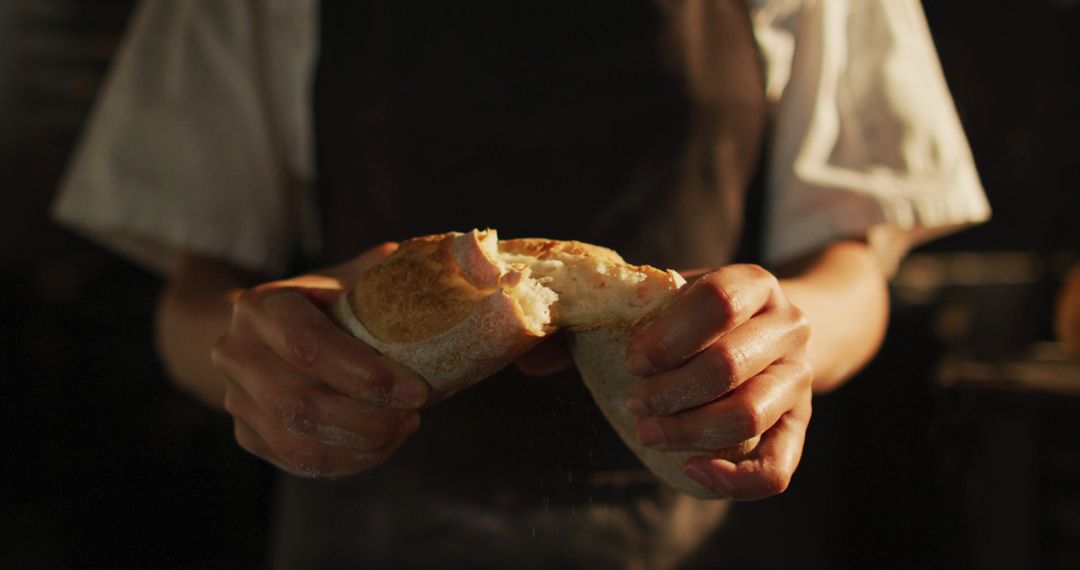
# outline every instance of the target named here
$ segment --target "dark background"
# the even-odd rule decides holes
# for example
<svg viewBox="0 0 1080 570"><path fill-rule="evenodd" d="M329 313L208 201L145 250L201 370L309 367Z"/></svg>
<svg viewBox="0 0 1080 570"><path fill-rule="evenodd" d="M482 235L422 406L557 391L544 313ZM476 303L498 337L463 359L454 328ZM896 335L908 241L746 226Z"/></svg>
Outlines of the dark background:
<svg viewBox="0 0 1080 570"><path fill-rule="evenodd" d="M1009 0L993 4L970 1L925 3L931 28L994 211L993 222L934 243L914 258L947 276L931 288L917 279L900 280L886 346L872 365L846 388L817 400L803 464L789 492L779 498L738 506L711 554L735 567L1018 567L1080 567L1080 418L1077 397L1046 391L943 384L935 380L943 356L993 362L1029 354L1030 342L1049 340L1054 290L1080 250L1080 119L1075 102L1080 101L1080 2L1073 0ZM159 368L152 342L152 309L161 284L157 278L50 223L46 211L130 11L130 0L0 0L0 440L0 567L253 567L264 563L273 473L234 447L228 422L173 390Z"/></svg>

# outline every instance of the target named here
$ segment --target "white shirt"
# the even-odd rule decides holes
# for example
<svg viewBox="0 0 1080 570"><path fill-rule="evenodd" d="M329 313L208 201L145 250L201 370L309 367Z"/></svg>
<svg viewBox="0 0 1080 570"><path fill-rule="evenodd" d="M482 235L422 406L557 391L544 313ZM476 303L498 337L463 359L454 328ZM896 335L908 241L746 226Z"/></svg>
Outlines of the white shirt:
<svg viewBox="0 0 1080 570"><path fill-rule="evenodd" d="M56 219L156 270L168 273L182 249L204 254L265 275L280 275L296 248L317 249L319 232L311 181L314 177L311 89L318 44L317 0L145 0L138 8L53 208ZM989 209L918 0L747 0L764 65L771 120L765 246L766 262L777 263L814 251L841 237L866 236L889 272L911 245L938 233L988 219Z"/></svg>

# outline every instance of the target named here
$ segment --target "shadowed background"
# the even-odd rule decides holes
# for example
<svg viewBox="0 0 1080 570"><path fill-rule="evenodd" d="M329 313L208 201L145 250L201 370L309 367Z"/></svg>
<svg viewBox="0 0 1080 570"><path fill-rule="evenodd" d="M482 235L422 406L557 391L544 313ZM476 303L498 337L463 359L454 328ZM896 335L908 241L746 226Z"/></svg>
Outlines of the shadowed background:
<svg viewBox="0 0 1080 570"><path fill-rule="evenodd" d="M1080 111L1080 81L1074 58L1080 51L1080 2L1070 0L1007 1L990 10L975 1L925 3L929 23L996 216L992 222L930 245L908 261L894 287L893 320L884 350L869 368L846 387L817 401L803 463L786 495L759 503L738 504L720 537L692 565L713 565L720 559L737 568L813 567L1080 567L1080 397L1000 365L1021 363L1037 371L1056 358L1050 325L1054 293L1067 268L1080 259ZM161 284L158 278L49 223L46 211L133 5L129 0L0 0L0 390L0 567L253 567L264 563L273 484L272 472L232 444L230 423L170 388L152 346L152 309Z"/></svg>

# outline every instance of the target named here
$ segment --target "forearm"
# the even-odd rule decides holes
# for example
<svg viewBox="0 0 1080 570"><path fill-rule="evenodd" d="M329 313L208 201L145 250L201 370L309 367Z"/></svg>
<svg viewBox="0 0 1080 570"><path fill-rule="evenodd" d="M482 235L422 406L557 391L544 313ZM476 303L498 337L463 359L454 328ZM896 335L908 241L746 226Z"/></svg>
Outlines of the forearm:
<svg viewBox="0 0 1080 570"><path fill-rule="evenodd" d="M780 284L787 298L803 311L810 323L811 334L808 346L809 357L815 371L814 392L825 392L836 388L862 368L876 353L883 340L888 319L889 304L886 280L874 255L865 244L857 242L837 242L813 257L781 270Z"/></svg>
<svg viewBox="0 0 1080 570"><path fill-rule="evenodd" d="M225 390L225 378L212 364L210 354L212 346L226 331L231 321L232 299L239 290L253 282L251 276L223 264L196 257L185 256L180 263L175 276L163 293L158 305L156 324L156 336L158 351L168 372L176 385L215 409L222 409Z"/></svg>

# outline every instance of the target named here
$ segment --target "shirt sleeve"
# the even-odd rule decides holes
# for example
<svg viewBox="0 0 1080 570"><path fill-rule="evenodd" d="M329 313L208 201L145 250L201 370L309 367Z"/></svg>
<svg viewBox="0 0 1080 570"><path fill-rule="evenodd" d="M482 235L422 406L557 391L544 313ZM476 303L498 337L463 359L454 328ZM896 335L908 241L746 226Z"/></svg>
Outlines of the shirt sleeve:
<svg viewBox="0 0 1080 570"><path fill-rule="evenodd" d="M315 43L313 2L276 2L200 0L147 0L138 8L53 205L53 216L60 222L157 271L169 273L181 249L221 259L245 269L266 274L280 274L301 242L311 239L311 203L305 187L312 170L308 153L308 117L302 111ZM288 54L267 53L269 41L308 48Z"/></svg>
<svg viewBox="0 0 1080 570"><path fill-rule="evenodd" d="M773 117L766 213L765 254L768 263L780 263L814 251L837 239L865 237L890 273L910 246L945 232L988 219L990 211L918 0L751 0L756 35L766 63L766 89Z"/></svg>

